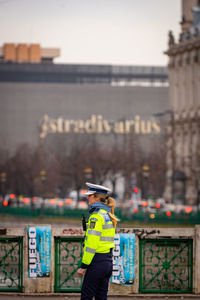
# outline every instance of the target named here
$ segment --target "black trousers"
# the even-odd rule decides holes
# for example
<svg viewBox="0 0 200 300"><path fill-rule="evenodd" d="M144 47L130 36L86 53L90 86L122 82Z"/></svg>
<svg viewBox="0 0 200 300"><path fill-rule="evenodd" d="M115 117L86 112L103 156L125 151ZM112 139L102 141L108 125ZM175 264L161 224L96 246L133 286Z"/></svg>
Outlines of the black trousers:
<svg viewBox="0 0 200 300"><path fill-rule="evenodd" d="M113 265L112 267L112 258L111 253L101 254L103 253L96 253L91 263L86 271L83 282L81 293L81 300L92 300L94 296L95 300L107 300L108 287L109 283L109 278L111 277Z"/></svg>

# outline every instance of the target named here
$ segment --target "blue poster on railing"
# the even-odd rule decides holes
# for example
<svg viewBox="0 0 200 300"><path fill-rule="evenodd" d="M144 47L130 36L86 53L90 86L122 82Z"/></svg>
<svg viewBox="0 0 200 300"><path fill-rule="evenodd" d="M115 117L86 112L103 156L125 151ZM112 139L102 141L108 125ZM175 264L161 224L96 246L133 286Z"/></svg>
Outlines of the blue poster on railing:
<svg viewBox="0 0 200 300"><path fill-rule="evenodd" d="M27 227L28 235L28 276L31 278L44 277L48 277L50 276L51 266L51 226L29 226Z"/></svg>
<svg viewBox="0 0 200 300"><path fill-rule="evenodd" d="M135 235L133 234L116 234L115 237L115 247L113 250L113 272L111 278L111 282L123 285L131 285L134 283L135 271Z"/></svg>

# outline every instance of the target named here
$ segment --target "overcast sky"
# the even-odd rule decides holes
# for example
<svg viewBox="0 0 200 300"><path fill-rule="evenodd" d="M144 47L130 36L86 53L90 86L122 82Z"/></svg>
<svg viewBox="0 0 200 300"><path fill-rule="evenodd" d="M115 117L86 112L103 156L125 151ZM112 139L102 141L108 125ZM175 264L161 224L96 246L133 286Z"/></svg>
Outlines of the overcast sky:
<svg viewBox="0 0 200 300"><path fill-rule="evenodd" d="M54 62L65 63L87 63L123 65L167 65L167 56L162 53L167 49L168 31L173 30L177 39L180 32L181 8L181 0L0 0L0 47L6 42L21 43L38 43L43 47L49 47L60 48L61 56Z"/></svg>

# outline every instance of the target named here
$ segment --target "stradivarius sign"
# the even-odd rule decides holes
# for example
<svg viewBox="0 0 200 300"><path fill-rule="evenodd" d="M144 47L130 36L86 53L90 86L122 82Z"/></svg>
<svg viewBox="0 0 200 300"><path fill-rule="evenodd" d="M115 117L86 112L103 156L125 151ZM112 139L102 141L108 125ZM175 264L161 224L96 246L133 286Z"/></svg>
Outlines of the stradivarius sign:
<svg viewBox="0 0 200 300"><path fill-rule="evenodd" d="M70 119L66 119L61 116L57 118L52 118L46 114L45 114L42 119L39 126L40 134L40 138L42 139L46 138L48 134L67 134L71 133L78 134L107 134L111 133L120 134L130 134L132 133L145 135L154 134L158 134L162 131L158 121L153 119L147 120L142 119L139 115L134 116L133 119L127 120L126 119L115 121L111 121L104 119L102 115L97 115L93 114L89 119L84 120L78 119L79 120Z"/></svg>

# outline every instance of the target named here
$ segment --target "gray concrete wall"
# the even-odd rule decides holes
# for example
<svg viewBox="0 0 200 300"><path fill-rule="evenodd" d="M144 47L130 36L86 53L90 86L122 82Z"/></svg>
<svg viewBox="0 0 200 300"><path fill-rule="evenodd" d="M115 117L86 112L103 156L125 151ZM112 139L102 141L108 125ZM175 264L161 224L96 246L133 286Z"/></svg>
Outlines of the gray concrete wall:
<svg viewBox="0 0 200 300"><path fill-rule="evenodd" d="M195 228L121 228L117 229L117 233L134 233L137 231L136 239L135 252L135 278L133 286L123 286L115 284L110 284L109 289L109 294L115 295L130 294L135 293L136 295L139 291L139 236L144 237L149 239L154 238L160 239L158 238L168 237L181 239L182 238L189 238L193 239L193 293L200 294L200 284L199 286L200 278L200 225L196 225ZM78 227L74 228L68 226L64 227L52 227L51 248L51 272L50 277L33 279L28 277L28 247L27 226L24 228L7 228L7 233L0 237L11 237L22 236L24 237L23 242L23 263L24 293L54 293L54 275L55 263L54 259L55 255L54 248L54 238L58 236L61 237L83 237L83 232L82 228ZM150 232L154 231L155 229L155 233L149 234ZM43 224L37 226L45 226Z"/></svg>

